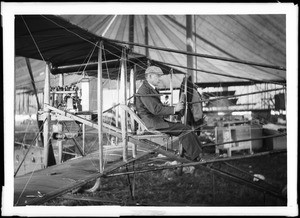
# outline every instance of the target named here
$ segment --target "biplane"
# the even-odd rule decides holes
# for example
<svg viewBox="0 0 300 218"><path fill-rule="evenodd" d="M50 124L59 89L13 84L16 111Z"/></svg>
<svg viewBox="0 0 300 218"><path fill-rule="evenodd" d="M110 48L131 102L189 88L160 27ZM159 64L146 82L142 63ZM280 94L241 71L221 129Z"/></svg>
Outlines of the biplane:
<svg viewBox="0 0 300 218"><path fill-rule="evenodd" d="M198 166L204 169L218 173L216 169L210 168L205 165L217 161L225 161L217 158L209 159L199 163L192 162L177 155L178 147L178 137L172 137L166 134L148 129L135 111L134 104L138 81L143 79L145 69L150 65L159 66L170 82L167 91L159 96L170 95L170 104L173 105L173 75L184 75L188 73L179 69L178 65L159 61L133 51L132 46L143 46L150 49L156 49L151 46L130 42L126 43L120 40L114 40L97 35L77 26L58 16L48 15L15 15L15 55L25 57L29 72L34 83L29 58L41 60L46 62L44 88L43 105L39 105L39 110L37 116L39 131L36 135L35 140L41 137L43 146L43 168L24 175L18 175L18 169L15 173L14 184L14 206L35 205L41 205L50 200L81 187L91 181L95 181L95 185L87 191L92 192L100 188L100 178L153 152L160 153L182 164L172 167ZM230 126L229 137L228 141L217 140L208 146L215 146L217 154L225 149L231 159L242 157L231 157L231 153L240 145L239 149L245 149L250 151L249 156L265 154L252 154L252 143L244 143L251 140L252 134L247 138L239 139L235 137L238 131L230 124L234 123L228 120L223 128ZM107 110L103 110L103 89L104 79L119 80L118 85L121 92L118 102ZM198 54L198 57L213 59L226 62L236 62L253 67L256 71L259 67L273 69L277 72L286 71L284 67L257 63L230 58L222 58L208 55ZM82 144L76 142L76 137L87 138L86 131L93 131L97 134L98 150L89 154L84 147L84 138ZM219 173L221 175L236 181L244 183L254 188L282 199L285 197L273 189L260 186L232 176L227 173ZM207 102L212 104L219 100L233 98L230 104L236 104L237 96L225 89L223 95L207 94L201 103ZM67 153L64 149L66 140L74 140L79 157L63 161L63 156ZM69 86L64 85L64 74L76 74L83 72L79 81L80 89L77 85ZM107 134L116 138L117 147L103 146L103 134ZM248 79L242 76L234 76L243 84L264 81L258 78ZM163 49L167 52L176 52L190 57L190 62L197 53L176 51L171 49ZM55 88L51 83L50 74L59 76L59 83ZM119 111L107 122L106 113L115 110ZM54 159L53 141L58 148L58 160ZM68 125L69 122L76 123L76 131L71 131ZM277 77L273 82L284 84L281 75ZM200 70L201 72L211 74L213 78L217 73L209 71ZM174 23L178 22L169 16L164 18ZM216 129L216 136L223 137L218 131L224 131L220 129ZM239 120L242 124L250 121ZM279 134L274 137L284 136L287 134ZM256 140L264 138L260 135ZM266 75L268 70L262 70ZM200 83L194 82L200 88ZM212 63L206 62L207 67ZM97 78L91 81L91 77ZM203 85L208 86L208 82ZM215 85L219 84L216 80Z"/></svg>

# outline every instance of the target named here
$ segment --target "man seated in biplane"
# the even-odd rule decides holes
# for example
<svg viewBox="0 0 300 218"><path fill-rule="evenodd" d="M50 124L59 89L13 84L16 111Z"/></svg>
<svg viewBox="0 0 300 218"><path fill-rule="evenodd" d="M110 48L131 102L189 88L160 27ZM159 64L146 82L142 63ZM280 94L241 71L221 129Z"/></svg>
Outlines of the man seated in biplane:
<svg viewBox="0 0 300 218"><path fill-rule="evenodd" d="M166 121L163 117L176 114L184 109L184 104L180 102L174 106L169 106L165 105L161 102L158 90L156 88L160 82L160 78L163 74L162 70L158 67L154 66L151 66L146 69L145 74L146 79L141 86L137 92L138 96L136 99L136 109L139 116L143 121L148 129L152 129L174 136L179 136L179 141L181 149L179 149L180 155L185 157L190 160L195 161L200 161L202 156L202 151L201 142L190 126L179 123L172 122Z"/></svg>

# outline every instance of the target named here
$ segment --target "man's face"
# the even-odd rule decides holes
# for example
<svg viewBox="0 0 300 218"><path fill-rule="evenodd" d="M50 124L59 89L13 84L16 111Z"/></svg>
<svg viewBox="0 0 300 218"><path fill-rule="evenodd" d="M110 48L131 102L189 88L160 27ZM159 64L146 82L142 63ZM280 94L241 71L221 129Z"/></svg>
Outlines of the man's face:
<svg viewBox="0 0 300 218"><path fill-rule="evenodd" d="M158 86L161 81L161 75L152 73L149 74L147 79L149 83L150 83L156 87Z"/></svg>

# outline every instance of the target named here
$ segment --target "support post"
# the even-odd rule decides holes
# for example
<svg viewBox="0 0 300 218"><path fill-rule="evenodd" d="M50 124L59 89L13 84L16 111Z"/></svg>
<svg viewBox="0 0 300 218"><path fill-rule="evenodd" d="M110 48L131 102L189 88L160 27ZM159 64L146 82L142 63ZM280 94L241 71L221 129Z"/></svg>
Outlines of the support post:
<svg viewBox="0 0 300 218"><path fill-rule="evenodd" d="M119 108L121 107L117 106L115 108L115 125L118 129L119 125L119 122L120 112ZM118 75L117 80L117 101L119 104L120 100L120 78ZM117 147L119 139L118 137L115 137L115 144Z"/></svg>
<svg viewBox="0 0 300 218"><path fill-rule="evenodd" d="M131 68L130 75L130 97L136 94L136 66L135 64L132 70ZM134 132L136 131L136 123L133 117L131 115L131 131ZM132 153L134 158L136 157L137 153L137 148L136 144L133 144ZM135 105L135 98L132 98L130 101L130 103Z"/></svg>
<svg viewBox="0 0 300 218"><path fill-rule="evenodd" d="M172 83L173 79L173 69L171 69L170 72L170 89L171 95L170 102L170 106L173 106L174 105L173 100L174 95L173 94L173 81ZM174 120L174 115L170 115L170 121L173 122ZM171 149L173 149L173 138L171 135Z"/></svg>
<svg viewBox="0 0 300 218"><path fill-rule="evenodd" d="M62 163L63 151L63 141L61 140L57 140L58 152L58 162L61 163ZM64 76L63 74L59 74L59 86L62 87L64 86ZM60 131L61 129L61 133L63 133L63 127L64 129L63 125L59 124L61 128Z"/></svg>
<svg viewBox="0 0 300 218"><path fill-rule="evenodd" d="M98 54L98 68L97 75L98 73L97 80L97 103L98 123L98 128L99 148L99 172L102 173L103 173L104 169L103 162L103 153L102 136L103 128L102 121L103 101L103 94L102 75L102 52L103 42L101 41L97 44L99 45Z"/></svg>
<svg viewBox="0 0 300 218"><path fill-rule="evenodd" d="M127 82L127 74L126 69L127 71L126 62L126 48L123 48L122 56L121 61L121 73L120 84L121 96L120 103L123 105L127 105L126 102L127 96L126 98ZM127 162L128 147L127 128L127 113L125 110L121 110L121 126L122 134L123 154L123 161Z"/></svg>
<svg viewBox="0 0 300 218"><path fill-rule="evenodd" d="M117 80L117 102L120 102L120 77L118 77ZM118 105L116 108L116 114L115 119L116 123L116 127L119 127L119 117L120 111Z"/></svg>
<svg viewBox="0 0 300 218"><path fill-rule="evenodd" d="M43 128L43 132L44 150L44 167L48 167L49 146L50 136L49 137L50 124L50 110L45 106L50 104L50 80L49 63L47 63L45 69L45 77L44 96L44 113L46 114L44 123Z"/></svg>

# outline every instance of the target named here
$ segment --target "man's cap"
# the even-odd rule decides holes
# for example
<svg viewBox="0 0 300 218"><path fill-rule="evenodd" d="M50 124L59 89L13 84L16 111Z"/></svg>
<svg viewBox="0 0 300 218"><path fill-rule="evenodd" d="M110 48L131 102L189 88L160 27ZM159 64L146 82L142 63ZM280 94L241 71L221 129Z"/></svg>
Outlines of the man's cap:
<svg viewBox="0 0 300 218"><path fill-rule="evenodd" d="M155 66L151 66L147 68L145 72L145 74L151 73L160 74L158 75L163 75L163 70L162 72L161 68Z"/></svg>

